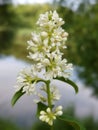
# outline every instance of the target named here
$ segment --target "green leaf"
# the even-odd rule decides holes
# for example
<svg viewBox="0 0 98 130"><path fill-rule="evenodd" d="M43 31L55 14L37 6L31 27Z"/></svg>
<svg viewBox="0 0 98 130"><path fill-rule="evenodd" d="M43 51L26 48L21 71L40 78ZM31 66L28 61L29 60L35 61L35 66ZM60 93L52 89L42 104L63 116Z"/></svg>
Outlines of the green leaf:
<svg viewBox="0 0 98 130"><path fill-rule="evenodd" d="M16 92L12 98L11 102L12 106L14 106L18 99L24 94L26 93L24 92L22 92L22 88L17 92Z"/></svg>
<svg viewBox="0 0 98 130"><path fill-rule="evenodd" d="M41 102L38 102L37 105L37 115L39 116L40 115L40 111L45 110L46 110L48 106Z"/></svg>
<svg viewBox="0 0 98 130"><path fill-rule="evenodd" d="M86 130L84 126L78 121L77 120L72 118L72 117L69 116L64 114L65 115L63 115L57 118L59 119L63 121L64 121L70 125L76 129L74 130Z"/></svg>
<svg viewBox="0 0 98 130"><path fill-rule="evenodd" d="M69 79L65 79L64 77L56 77L55 79L62 81L67 83L73 87L76 93L78 93L78 87L73 81Z"/></svg>

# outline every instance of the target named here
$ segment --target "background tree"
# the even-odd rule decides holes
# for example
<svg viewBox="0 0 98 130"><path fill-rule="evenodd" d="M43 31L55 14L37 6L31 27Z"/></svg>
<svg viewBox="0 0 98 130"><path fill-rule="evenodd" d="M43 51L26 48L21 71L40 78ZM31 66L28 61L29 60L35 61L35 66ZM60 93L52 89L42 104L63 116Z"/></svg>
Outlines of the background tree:
<svg viewBox="0 0 98 130"><path fill-rule="evenodd" d="M68 42L68 53L64 54L67 55L71 62L73 61L73 63L78 67L76 67L80 78L82 78L84 82L85 82L87 87L92 87L96 96L98 95L98 53L97 55L98 49L98 37L97 39L98 31L98 10L98 3L92 4L90 0L83 0L79 5L76 11L75 11L71 8L69 8L69 9L63 6L58 6L58 11L63 18L66 23L64 26L64 28L68 30L69 34ZM61 0L61 2L63 1L65 0Z"/></svg>
<svg viewBox="0 0 98 130"><path fill-rule="evenodd" d="M16 23L16 20L15 22L16 17L15 10L14 11L11 4L3 4L1 5L0 6L0 49L10 47L12 43L12 39L13 40L16 29L16 25L15 27Z"/></svg>

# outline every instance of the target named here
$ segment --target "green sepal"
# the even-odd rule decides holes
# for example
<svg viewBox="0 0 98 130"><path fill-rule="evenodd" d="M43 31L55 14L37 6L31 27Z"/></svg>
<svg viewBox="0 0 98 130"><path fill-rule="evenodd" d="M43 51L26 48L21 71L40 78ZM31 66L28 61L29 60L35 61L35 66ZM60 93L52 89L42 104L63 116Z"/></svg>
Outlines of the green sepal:
<svg viewBox="0 0 98 130"><path fill-rule="evenodd" d="M40 110L41 112L43 109L43 111L47 109L48 106L41 102L38 102L37 105L37 116L41 115L40 114Z"/></svg>
<svg viewBox="0 0 98 130"><path fill-rule="evenodd" d="M62 81L67 83L73 87L76 93L78 93L78 86L71 80L67 78L61 77L56 77L55 79Z"/></svg>
<svg viewBox="0 0 98 130"><path fill-rule="evenodd" d="M64 114L64 115L58 117L58 119L59 119L63 121L64 121L70 125L74 128L76 129L74 130L87 130L85 128L80 122L73 118L69 116Z"/></svg>
<svg viewBox="0 0 98 130"><path fill-rule="evenodd" d="M22 88L23 89L22 87L18 92L16 92L12 98L11 103L13 107L15 104L21 96L25 94L25 92L22 92Z"/></svg>

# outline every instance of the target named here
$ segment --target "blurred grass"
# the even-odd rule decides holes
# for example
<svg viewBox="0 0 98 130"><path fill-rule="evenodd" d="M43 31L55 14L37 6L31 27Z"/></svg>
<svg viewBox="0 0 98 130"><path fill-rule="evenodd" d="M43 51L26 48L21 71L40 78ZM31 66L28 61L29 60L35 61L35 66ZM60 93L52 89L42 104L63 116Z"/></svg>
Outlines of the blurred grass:
<svg viewBox="0 0 98 130"><path fill-rule="evenodd" d="M0 130L23 130L21 129L13 123L8 120L0 119Z"/></svg>

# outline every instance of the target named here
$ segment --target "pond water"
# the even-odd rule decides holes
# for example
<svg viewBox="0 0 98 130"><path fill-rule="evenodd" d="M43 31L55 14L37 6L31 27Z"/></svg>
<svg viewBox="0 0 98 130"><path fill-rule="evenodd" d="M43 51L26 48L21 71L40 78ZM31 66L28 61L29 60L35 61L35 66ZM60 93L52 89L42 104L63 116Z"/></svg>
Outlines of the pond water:
<svg viewBox="0 0 98 130"><path fill-rule="evenodd" d="M2 56L0 56L0 118L10 119L11 120L20 125L22 125L28 127L32 126L32 125L36 119L35 117L36 109L36 104L33 103L33 96L23 96L16 104L12 109L11 103L11 99L14 93L14 86L16 82L16 78L18 73L24 66L28 66L30 64L27 64L27 63L17 59L12 56L6 56L8 57ZM98 119L98 99L94 98L96 97L91 96L92 92L92 90L88 88L86 88L84 84L79 80L75 71L73 73L72 80L76 82L76 83L79 87L79 93L76 95L73 89L73 88L68 85L65 84L65 83L54 81L57 85L59 89L62 96L61 95L61 99L58 103L58 104L62 104L63 103L64 108L67 108L69 106L74 106L75 108L75 113L79 118L85 117L89 115L91 115L95 118L93 119Z"/></svg>

